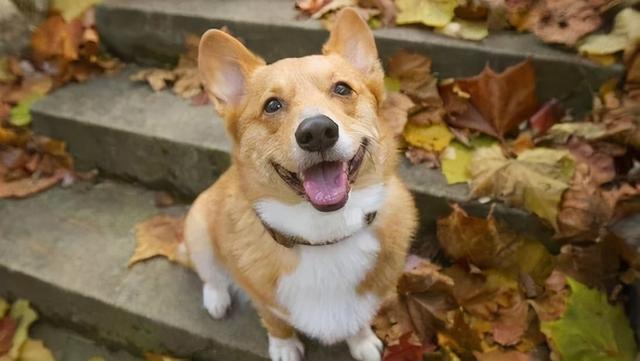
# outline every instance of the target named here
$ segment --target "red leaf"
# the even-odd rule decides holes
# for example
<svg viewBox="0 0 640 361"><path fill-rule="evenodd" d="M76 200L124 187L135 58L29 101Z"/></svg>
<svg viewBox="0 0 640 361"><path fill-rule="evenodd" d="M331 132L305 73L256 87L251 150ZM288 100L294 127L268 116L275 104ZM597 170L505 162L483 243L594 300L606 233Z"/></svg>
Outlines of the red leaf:
<svg viewBox="0 0 640 361"><path fill-rule="evenodd" d="M12 340L17 327L17 322L9 316L5 316L4 318L0 320L0 357L8 353L12 346Z"/></svg>
<svg viewBox="0 0 640 361"><path fill-rule="evenodd" d="M383 361L422 361L425 348L423 345L418 345L408 342L412 335L411 333L407 333L400 338L400 343L396 345L390 346L386 349L383 359Z"/></svg>
<svg viewBox="0 0 640 361"><path fill-rule="evenodd" d="M561 103L557 99L553 98L548 101L530 118L529 122L531 127L535 132L536 135L544 134L549 128L561 120L565 114L565 110Z"/></svg>

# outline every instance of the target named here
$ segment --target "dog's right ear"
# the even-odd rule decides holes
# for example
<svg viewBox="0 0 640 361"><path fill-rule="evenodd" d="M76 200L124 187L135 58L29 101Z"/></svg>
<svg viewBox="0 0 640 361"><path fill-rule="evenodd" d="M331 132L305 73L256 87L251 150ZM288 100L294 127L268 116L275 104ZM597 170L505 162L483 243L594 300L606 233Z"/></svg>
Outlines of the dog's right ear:
<svg viewBox="0 0 640 361"><path fill-rule="evenodd" d="M242 43L230 35L220 30L208 30L202 37L199 44L198 65L205 89L218 111L223 112L227 107L239 104L246 91L247 81L250 75L256 68L265 64L263 60L249 51Z"/></svg>

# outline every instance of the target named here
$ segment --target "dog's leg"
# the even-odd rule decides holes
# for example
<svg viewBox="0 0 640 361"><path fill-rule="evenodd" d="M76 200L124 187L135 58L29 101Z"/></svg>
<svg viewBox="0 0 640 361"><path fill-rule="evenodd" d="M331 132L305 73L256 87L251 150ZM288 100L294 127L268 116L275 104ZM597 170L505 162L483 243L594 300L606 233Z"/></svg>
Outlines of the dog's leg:
<svg viewBox="0 0 640 361"><path fill-rule="evenodd" d="M369 326L367 325L360 330L357 334L347 339L347 343L352 357L360 361L380 361L383 348L383 344L373 332Z"/></svg>
<svg viewBox="0 0 640 361"><path fill-rule="evenodd" d="M203 304L212 317L218 319L224 316L231 303L231 300L229 292L230 280L225 271L215 258L214 250L207 227L207 223L202 219L202 213L200 212L196 203L189 213L185 221L185 239L192 264L197 273L203 281Z"/></svg>
<svg viewBox="0 0 640 361"><path fill-rule="evenodd" d="M302 361L304 354L304 346L297 336L294 329L290 325L267 310L263 309L259 311L262 322L268 333L269 343L269 354L271 361Z"/></svg>

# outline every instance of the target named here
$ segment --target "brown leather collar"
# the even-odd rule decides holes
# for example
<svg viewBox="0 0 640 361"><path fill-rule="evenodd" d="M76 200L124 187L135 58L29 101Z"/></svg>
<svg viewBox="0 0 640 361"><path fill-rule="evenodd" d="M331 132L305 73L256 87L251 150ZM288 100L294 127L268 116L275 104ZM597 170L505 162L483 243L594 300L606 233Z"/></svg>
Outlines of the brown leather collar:
<svg viewBox="0 0 640 361"><path fill-rule="evenodd" d="M287 248L291 248L296 245L317 246L321 246L334 244L339 242L349 237L349 236L342 237L337 239L330 240L318 243L312 243L302 238L295 236L291 236L283 234L269 226L262 219L256 211L256 214L260 220L267 231L276 242L283 246ZM377 214L378 213L374 211L365 215L365 220L366 225L370 225L375 219Z"/></svg>

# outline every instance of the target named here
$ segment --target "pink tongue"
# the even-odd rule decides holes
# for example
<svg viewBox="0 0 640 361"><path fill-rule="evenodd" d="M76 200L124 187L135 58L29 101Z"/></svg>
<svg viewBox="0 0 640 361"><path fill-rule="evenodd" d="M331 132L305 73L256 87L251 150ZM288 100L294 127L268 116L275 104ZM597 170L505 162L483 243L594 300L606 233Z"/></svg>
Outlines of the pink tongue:
<svg viewBox="0 0 640 361"><path fill-rule="evenodd" d="M326 207L339 204L345 202L348 195L347 163L337 161L335 162L323 162L307 169L303 172L304 178L303 187L310 202L317 207Z"/></svg>

